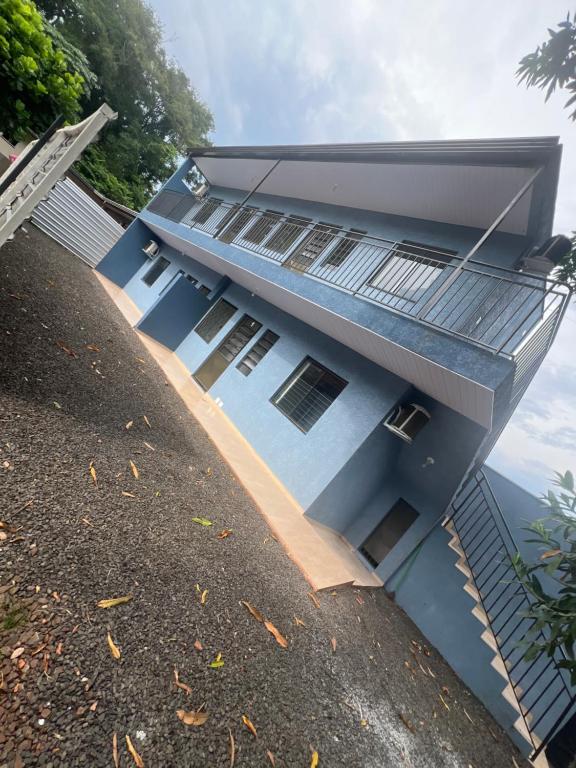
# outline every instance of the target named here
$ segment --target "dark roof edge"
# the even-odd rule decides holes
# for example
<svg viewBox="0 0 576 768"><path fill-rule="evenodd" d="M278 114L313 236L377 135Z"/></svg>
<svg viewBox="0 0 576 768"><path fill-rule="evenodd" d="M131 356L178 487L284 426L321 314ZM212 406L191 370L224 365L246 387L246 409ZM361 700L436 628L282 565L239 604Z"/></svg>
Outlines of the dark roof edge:
<svg viewBox="0 0 576 768"><path fill-rule="evenodd" d="M409 142L297 145L193 147L188 150L188 155L194 157L209 157L239 159L261 159L312 160L350 162L427 162L441 163L460 162L482 163L491 162L510 165L544 164L562 150L558 136L543 136L468 140L440 140Z"/></svg>

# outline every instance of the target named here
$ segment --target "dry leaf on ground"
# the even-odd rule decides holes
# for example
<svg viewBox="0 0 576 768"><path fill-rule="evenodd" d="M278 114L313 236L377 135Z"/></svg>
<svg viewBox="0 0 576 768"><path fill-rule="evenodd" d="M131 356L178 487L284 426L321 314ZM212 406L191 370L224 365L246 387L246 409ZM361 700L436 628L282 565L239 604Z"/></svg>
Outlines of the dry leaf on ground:
<svg viewBox="0 0 576 768"><path fill-rule="evenodd" d="M209 590L208 589L204 589L201 595L201 597L200 601L202 605L205 605L206 603Z"/></svg>
<svg viewBox="0 0 576 768"><path fill-rule="evenodd" d="M260 611L252 605L245 601L240 601L247 609L254 618L260 623L264 623L264 617Z"/></svg>
<svg viewBox="0 0 576 768"><path fill-rule="evenodd" d="M318 753L315 749L312 754L310 766L310 768L316 768L319 764L319 755Z"/></svg>
<svg viewBox="0 0 576 768"><path fill-rule="evenodd" d="M330 643L331 641L331 646L334 653L336 652L337 645L337 641L335 637L332 637Z"/></svg>
<svg viewBox="0 0 576 768"><path fill-rule="evenodd" d="M181 709L177 709L176 713L178 717L184 724L189 725L196 726L200 726L204 724L208 718L208 713L203 711L186 711Z"/></svg>
<svg viewBox="0 0 576 768"><path fill-rule="evenodd" d="M95 485L97 486L97 475L96 470L93 464L93 462L90 462L89 468L90 474Z"/></svg>
<svg viewBox="0 0 576 768"><path fill-rule="evenodd" d="M132 460L129 460L130 467L133 475L137 480L139 477L139 472L135 464Z"/></svg>
<svg viewBox="0 0 576 768"><path fill-rule="evenodd" d="M189 695L192 693L192 689L184 683L180 681L178 671L176 667L174 667L174 679L175 685L179 688L183 690Z"/></svg>
<svg viewBox="0 0 576 768"><path fill-rule="evenodd" d="M137 767L138 768L144 768L144 763L141 757L136 750L133 745L129 735L126 735L125 737L128 750L130 753Z"/></svg>
<svg viewBox="0 0 576 768"><path fill-rule="evenodd" d="M136 498L135 494L130 492L124 491L121 492L123 496L131 498Z"/></svg>
<svg viewBox="0 0 576 768"><path fill-rule="evenodd" d="M235 763L235 753L236 755L235 747L235 743L233 735L229 728L229 750L230 764L230 768L233 768Z"/></svg>
<svg viewBox="0 0 576 768"><path fill-rule="evenodd" d="M205 518L201 517L194 517L190 519L195 523L205 527L208 527L212 525L211 521Z"/></svg>
<svg viewBox="0 0 576 768"><path fill-rule="evenodd" d="M268 758L270 761L271 765L275 768L276 763L274 754L269 750L268 749L266 755L267 753Z"/></svg>
<svg viewBox="0 0 576 768"><path fill-rule="evenodd" d="M12 653L10 657L11 660L15 660L17 659L24 653L25 649L24 647L17 647Z"/></svg>
<svg viewBox="0 0 576 768"><path fill-rule="evenodd" d="M201 642L198 640L197 639L194 643L194 647L197 651L201 651L203 650L203 646Z"/></svg>
<svg viewBox="0 0 576 768"><path fill-rule="evenodd" d="M120 659L121 655L120 649L118 647L114 642L109 631L107 635L107 640L112 656L116 659Z"/></svg>
<svg viewBox="0 0 576 768"><path fill-rule="evenodd" d="M248 717L246 715L242 715L242 720L244 724L247 728L253 735L256 739L257 737L257 732L255 727Z"/></svg>
<svg viewBox="0 0 576 768"><path fill-rule="evenodd" d="M120 768L120 763L118 749L118 744L117 735L114 731L112 739L112 754L115 768Z"/></svg>
<svg viewBox="0 0 576 768"><path fill-rule="evenodd" d="M266 620L264 624L266 628L274 637L279 645L284 648L288 648L288 641L271 622Z"/></svg>
<svg viewBox="0 0 576 768"><path fill-rule="evenodd" d="M450 708L441 694L439 694L439 697L444 706L447 710L450 710Z"/></svg>
<svg viewBox="0 0 576 768"><path fill-rule="evenodd" d="M317 597L313 592L309 592L308 595L311 600L315 606L315 607L319 609L320 607L320 603Z"/></svg>
<svg viewBox="0 0 576 768"><path fill-rule="evenodd" d="M118 605L126 603L132 600L132 595L128 595L120 597L100 600L97 604L98 607L106 609L114 607Z"/></svg>
<svg viewBox="0 0 576 768"><path fill-rule="evenodd" d="M65 345L61 340L57 340L59 341L56 341L56 345L61 349L69 356L73 358L77 358L78 356L76 352L70 348Z"/></svg>
<svg viewBox="0 0 576 768"><path fill-rule="evenodd" d="M224 529L217 534L217 538L222 540L228 537L234 532L230 529Z"/></svg>
<svg viewBox="0 0 576 768"><path fill-rule="evenodd" d="M296 626L299 626L306 627L306 625L304 621L299 618L295 616L294 617L294 622Z"/></svg>
<svg viewBox="0 0 576 768"><path fill-rule="evenodd" d="M218 653L215 660L208 665L212 668L220 668L224 666L224 661L222 658L222 654Z"/></svg>
<svg viewBox="0 0 576 768"><path fill-rule="evenodd" d="M148 442L144 441L144 444L149 450L154 451L155 451L155 448L151 445Z"/></svg>
<svg viewBox="0 0 576 768"><path fill-rule="evenodd" d="M127 430L129 430L133 425L133 420L130 420L130 421L126 423L125 428Z"/></svg>
<svg viewBox="0 0 576 768"><path fill-rule="evenodd" d="M95 352L100 352L100 348L94 344L87 344L85 345L88 350Z"/></svg>
<svg viewBox="0 0 576 768"><path fill-rule="evenodd" d="M143 418L147 426L151 429L151 425L146 415L144 415Z"/></svg>

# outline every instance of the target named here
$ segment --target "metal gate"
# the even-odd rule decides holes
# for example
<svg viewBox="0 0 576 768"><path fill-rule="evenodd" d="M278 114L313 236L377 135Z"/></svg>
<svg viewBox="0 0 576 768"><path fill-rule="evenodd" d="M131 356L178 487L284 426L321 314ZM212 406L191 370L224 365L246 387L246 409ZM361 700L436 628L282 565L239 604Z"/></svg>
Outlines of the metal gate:
<svg viewBox="0 0 576 768"><path fill-rule="evenodd" d="M32 221L36 226L91 266L95 267L124 233L123 228L70 179L63 179L54 186L46 200L38 204L32 215Z"/></svg>

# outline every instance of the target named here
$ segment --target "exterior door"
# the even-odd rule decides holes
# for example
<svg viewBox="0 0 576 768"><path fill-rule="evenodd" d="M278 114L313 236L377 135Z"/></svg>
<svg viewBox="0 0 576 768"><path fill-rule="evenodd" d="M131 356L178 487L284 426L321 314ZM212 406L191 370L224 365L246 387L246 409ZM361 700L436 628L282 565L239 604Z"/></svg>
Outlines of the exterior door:
<svg viewBox="0 0 576 768"><path fill-rule="evenodd" d="M217 348L193 374L194 378L204 390L208 390L261 328L262 324L245 314L238 323Z"/></svg>

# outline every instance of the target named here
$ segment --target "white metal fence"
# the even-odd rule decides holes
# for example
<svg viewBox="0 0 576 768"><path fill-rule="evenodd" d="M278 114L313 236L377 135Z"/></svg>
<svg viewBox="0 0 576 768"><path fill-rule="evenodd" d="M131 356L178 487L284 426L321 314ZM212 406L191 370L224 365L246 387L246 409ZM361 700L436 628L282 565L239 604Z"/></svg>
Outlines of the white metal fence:
<svg viewBox="0 0 576 768"><path fill-rule="evenodd" d="M38 204L32 215L32 221L36 226L91 266L96 266L123 234L123 228L81 189L69 179L62 179L52 189L47 200Z"/></svg>

